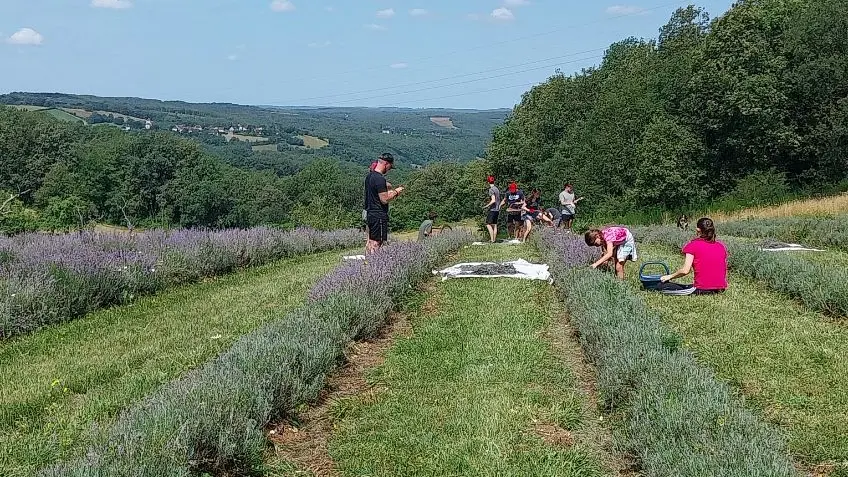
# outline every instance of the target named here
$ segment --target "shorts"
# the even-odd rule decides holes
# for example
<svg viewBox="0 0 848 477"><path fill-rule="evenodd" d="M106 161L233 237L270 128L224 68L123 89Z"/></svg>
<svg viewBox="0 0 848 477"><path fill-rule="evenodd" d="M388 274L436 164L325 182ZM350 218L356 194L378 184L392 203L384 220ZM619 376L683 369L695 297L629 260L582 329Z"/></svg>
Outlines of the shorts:
<svg viewBox="0 0 848 477"><path fill-rule="evenodd" d="M498 223L499 215L499 211L490 211L487 216L486 220L486 224L489 225L497 225Z"/></svg>
<svg viewBox="0 0 848 477"><path fill-rule="evenodd" d="M575 216L575 214L570 212L566 210L562 210L561 212L561 216L560 220L564 222L565 221L574 220Z"/></svg>
<svg viewBox="0 0 848 477"><path fill-rule="evenodd" d="M388 237L388 217L375 216L372 214L367 216L367 221L369 240L383 243L387 241Z"/></svg>
<svg viewBox="0 0 848 477"><path fill-rule="evenodd" d="M635 241L632 235L628 234L625 242L618 247L616 257L618 262L624 262L628 260L637 261L638 257L636 249Z"/></svg>
<svg viewBox="0 0 848 477"><path fill-rule="evenodd" d="M524 221L520 212L508 212L507 217L507 224L520 224Z"/></svg>

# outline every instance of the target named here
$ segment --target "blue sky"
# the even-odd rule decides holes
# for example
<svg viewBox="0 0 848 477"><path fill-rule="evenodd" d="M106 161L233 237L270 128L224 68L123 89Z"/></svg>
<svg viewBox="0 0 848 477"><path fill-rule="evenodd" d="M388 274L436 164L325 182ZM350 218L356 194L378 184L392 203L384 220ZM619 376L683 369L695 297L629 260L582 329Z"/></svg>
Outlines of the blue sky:
<svg viewBox="0 0 848 477"><path fill-rule="evenodd" d="M653 38L675 9L688 3L665 0L610 0L606 2L567 0L73 0L4 0L0 17L0 92L19 91L62 92L108 96L132 96L198 102L233 102L245 104L489 108L512 107L532 84L543 81L559 68L568 74L599 62L605 46L629 36ZM706 0L698 3L714 17L728 10L733 0Z"/></svg>

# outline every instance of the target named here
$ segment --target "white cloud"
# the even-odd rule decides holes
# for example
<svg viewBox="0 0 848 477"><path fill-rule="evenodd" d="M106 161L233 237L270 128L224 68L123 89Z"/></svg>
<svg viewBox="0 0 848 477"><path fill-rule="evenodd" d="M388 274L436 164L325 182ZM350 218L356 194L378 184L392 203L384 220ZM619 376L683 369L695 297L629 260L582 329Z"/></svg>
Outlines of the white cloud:
<svg viewBox="0 0 848 477"><path fill-rule="evenodd" d="M99 8L122 9L132 8L132 2L129 0L91 0L91 7Z"/></svg>
<svg viewBox="0 0 848 477"><path fill-rule="evenodd" d="M44 42L44 37L36 31L30 28L22 28L8 38L7 42L11 44L20 45L26 45L35 46L40 45Z"/></svg>
<svg viewBox="0 0 848 477"><path fill-rule="evenodd" d="M280 12L287 12L294 11L296 8L292 2L288 0L275 0L271 2L270 7L273 11Z"/></svg>
<svg viewBox="0 0 848 477"><path fill-rule="evenodd" d="M375 24L371 23L373 24L369 24L365 25L365 28L376 31L384 31L388 28L383 25Z"/></svg>
<svg viewBox="0 0 848 477"><path fill-rule="evenodd" d="M390 18L394 16L395 12L393 8L377 11L376 16L379 18Z"/></svg>
<svg viewBox="0 0 848 477"><path fill-rule="evenodd" d="M643 13L646 11L641 7L629 5L615 5L607 8L605 13L612 15L631 15Z"/></svg>
<svg viewBox="0 0 848 477"><path fill-rule="evenodd" d="M230 61L235 61L239 59L238 55L234 54L232 54L227 57L227 59Z"/></svg>
<svg viewBox="0 0 848 477"><path fill-rule="evenodd" d="M412 16L425 16L429 14L428 10L419 8L415 8L410 10L409 13Z"/></svg>
<svg viewBox="0 0 848 477"><path fill-rule="evenodd" d="M390 68L395 69L403 69L408 67L408 64L404 62L398 62L390 65Z"/></svg>
<svg viewBox="0 0 848 477"><path fill-rule="evenodd" d="M496 9L492 11L491 16L493 19L501 21L510 21L515 18L513 12L509 9L505 7L501 7Z"/></svg>
<svg viewBox="0 0 848 477"><path fill-rule="evenodd" d="M313 48L325 48L331 46L331 42L328 40L321 42L313 42L308 44L308 47Z"/></svg>
<svg viewBox="0 0 848 477"><path fill-rule="evenodd" d="M517 7L526 6L530 4L530 0L504 0L504 5L508 7Z"/></svg>

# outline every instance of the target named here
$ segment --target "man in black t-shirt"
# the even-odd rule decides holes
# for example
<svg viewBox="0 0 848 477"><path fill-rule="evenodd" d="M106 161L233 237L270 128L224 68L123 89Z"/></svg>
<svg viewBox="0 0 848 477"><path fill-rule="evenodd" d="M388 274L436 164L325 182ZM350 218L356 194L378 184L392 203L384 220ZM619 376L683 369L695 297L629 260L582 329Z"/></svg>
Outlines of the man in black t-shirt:
<svg viewBox="0 0 848 477"><path fill-rule="evenodd" d="M367 175L365 181L365 209L367 214L368 240L366 248L366 255L373 253L377 250L387 241L389 228L389 202L395 199L405 188L399 187L389 190L387 182L384 176L392 169L394 160L393 156L387 152L378 157L377 165Z"/></svg>

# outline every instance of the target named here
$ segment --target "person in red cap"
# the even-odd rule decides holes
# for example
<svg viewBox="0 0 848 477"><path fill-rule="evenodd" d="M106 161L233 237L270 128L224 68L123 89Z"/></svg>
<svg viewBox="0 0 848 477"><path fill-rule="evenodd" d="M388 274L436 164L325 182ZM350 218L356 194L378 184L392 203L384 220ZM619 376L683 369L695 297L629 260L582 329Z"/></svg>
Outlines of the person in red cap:
<svg viewBox="0 0 848 477"><path fill-rule="evenodd" d="M483 206L483 210L488 210L486 221L486 226L490 235L490 242L495 244L498 231L498 222L501 205L501 192L495 184L495 178L492 176L488 176L487 181L489 188L488 192L489 198L489 202Z"/></svg>
<svg viewBox="0 0 848 477"><path fill-rule="evenodd" d="M521 227L523 223L522 218L522 212L525 207L525 196L523 191L519 189L515 181L511 181L508 187L508 192L501 201L501 206L507 204L507 226L509 238L518 240L518 236L521 231Z"/></svg>

